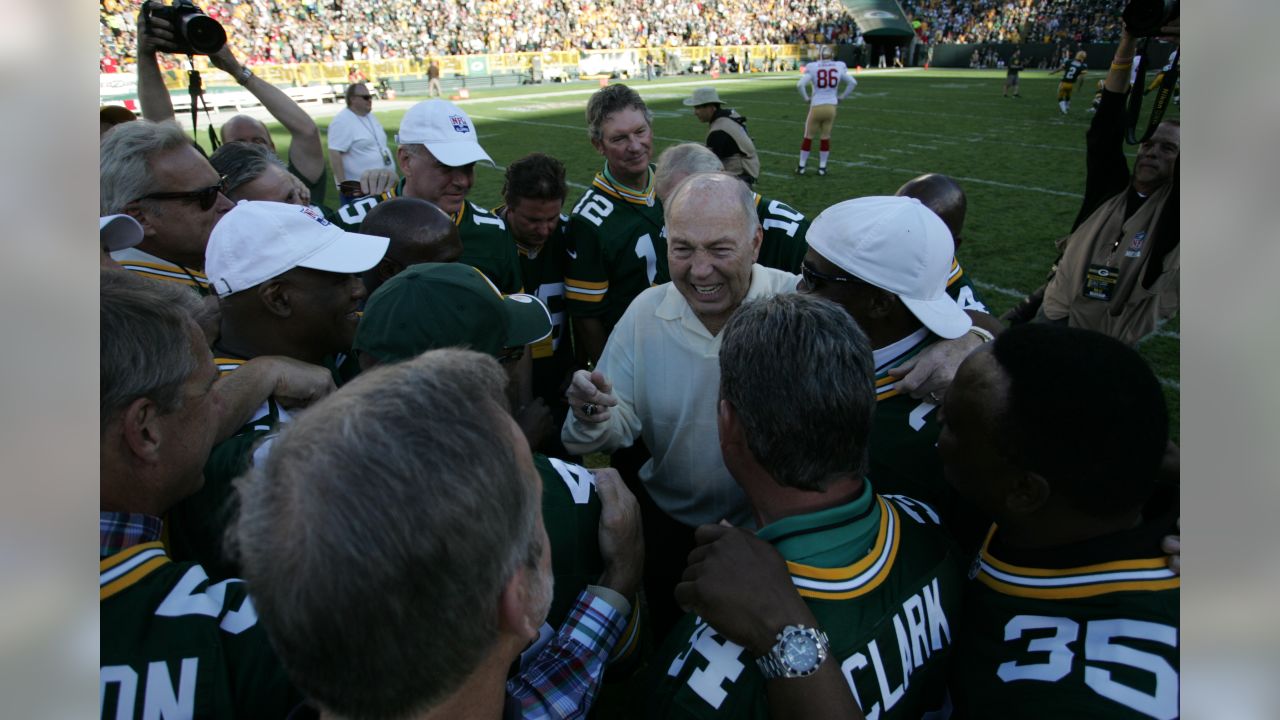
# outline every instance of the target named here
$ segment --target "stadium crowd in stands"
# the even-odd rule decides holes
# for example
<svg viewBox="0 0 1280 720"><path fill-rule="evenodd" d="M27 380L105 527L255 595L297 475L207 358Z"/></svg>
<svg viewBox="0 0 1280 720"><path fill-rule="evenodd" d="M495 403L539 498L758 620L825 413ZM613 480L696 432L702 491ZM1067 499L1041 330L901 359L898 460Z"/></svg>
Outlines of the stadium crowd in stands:
<svg viewBox="0 0 1280 720"><path fill-rule="evenodd" d="M693 3L680 0L544 0L516 3L478 2L421 3L408 0L220 0L199 4L209 15L225 25L239 55L248 63L334 62L472 54L674 46L777 44L804 42L852 42L857 26L838 0L767 0L751 3L741 0L716 3ZM100 59L104 70L115 71L133 62L136 44L136 18L140 1L100 0Z"/></svg>
<svg viewBox="0 0 1280 720"><path fill-rule="evenodd" d="M1011 43L1104 42L1117 36L1120 30L1119 13L1125 4L1122 0L902 0L901 5L910 18L921 23L918 33L923 40L939 43Z"/></svg>

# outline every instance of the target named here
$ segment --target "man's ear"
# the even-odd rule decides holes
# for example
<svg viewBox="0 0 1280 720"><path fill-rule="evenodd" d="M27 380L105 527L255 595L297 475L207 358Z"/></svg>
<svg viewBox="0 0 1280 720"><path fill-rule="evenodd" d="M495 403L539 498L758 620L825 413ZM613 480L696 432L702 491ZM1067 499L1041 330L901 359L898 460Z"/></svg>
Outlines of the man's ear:
<svg viewBox="0 0 1280 720"><path fill-rule="evenodd" d="M398 146L396 153L397 164L402 175L408 178L411 174L408 168L412 154L408 149L402 146Z"/></svg>
<svg viewBox="0 0 1280 720"><path fill-rule="evenodd" d="M276 277L259 285L256 290L263 307L277 317L286 318L292 316L292 303L291 292L292 286L286 281Z"/></svg>
<svg viewBox="0 0 1280 720"><path fill-rule="evenodd" d="M158 461L162 439L162 429L159 421L160 409L152 399L144 397L136 399L128 405L121 414L121 432L130 451L135 457L148 462Z"/></svg>
<svg viewBox="0 0 1280 720"><path fill-rule="evenodd" d="M1051 486L1047 479L1038 473L1030 472L1024 472L1016 477L1005 500L1006 508L1012 513L1020 515L1028 515L1041 509L1049 501L1051 494Z"/></svg>
<svg viewBox="0 0 1280 720"><path fill-rule="evenodd" d="M399 262L384 255L384 257L379 261L374 270L380 281L385 282L404 270L404 266Z"/></svg>
<svg viewBox="0 0 1280 720"><path fill-rule="evenodd" d="M604 145L602 140L594 139L594 138L590 140L592 145L600 155L604 156Z"/></svg>
<svg viewBox="0 0 1280 720"><path fill-rule="evenodd" d="M882 319L890 316L894 309L895 303L899 302L896 296L889 292L878 288L871 288L870 296L868 300L868 312L870 317L874 319Z"/></svg>
<svg viewBox="0 0 1280 720"><path fill-rule="evenodd" d="M758 226L756 228L754 237L752 241L752 262L754 263L758 261L760 250L762 246L763 232L762 227Z"/></svg>
<svg viewBox="0 0 1280 720"><path fill-rule="evenodd" d="M136 220L142 227L144 231L144 239L152 238L156 232L154 227L149 220L149 213L142 206L140 202L135 200L125 205L122 209L122 213L128 215Z"/></svg>
<svg viewBox="0 0 1280 720"><path fill-rule="evenodd" d="M537 637L541 624L541 620L535 622L529 611L529 586L532 580L529 574L538 570L520 564L503 586L499 599L498 610L498 626L500 633L510 635L525 643Z"/></svg>

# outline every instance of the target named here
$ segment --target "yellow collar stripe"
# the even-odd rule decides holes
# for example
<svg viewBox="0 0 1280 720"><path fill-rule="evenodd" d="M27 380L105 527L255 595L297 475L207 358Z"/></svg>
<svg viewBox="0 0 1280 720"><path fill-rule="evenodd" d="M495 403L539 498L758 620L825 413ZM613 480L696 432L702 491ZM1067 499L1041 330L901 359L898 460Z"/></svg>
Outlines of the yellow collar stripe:
<svg viewBox="0 0 1280 720"><path fill-rule="evenodd" d="M899 547L900 533L898 529L900 519L895 508L877 495L881 511L881 525L875 544L864 558L850 565L840 568L820 568L791 562L787 564L800 596L828 600L839 600L853 598L870 592L880 585L890 573Z"/></svg>
<svg viewBox="0 0 1280 720"><path fill-rule="evenodd" d="M170 562L166 554L162 542L152 542L139 545L100 561L100 601L115 595L138 581L156 569Z"/></svg>

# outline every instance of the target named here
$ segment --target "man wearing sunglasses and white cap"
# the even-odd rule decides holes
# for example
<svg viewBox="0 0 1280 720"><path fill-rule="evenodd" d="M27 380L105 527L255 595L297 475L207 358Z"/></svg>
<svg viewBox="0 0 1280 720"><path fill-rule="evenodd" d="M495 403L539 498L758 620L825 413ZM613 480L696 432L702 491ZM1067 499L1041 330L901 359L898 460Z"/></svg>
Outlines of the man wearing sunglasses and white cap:
<svg viewBox="0 0 1280 720"><path fill-rule="evenodd" d="M211 287L221 302L221 334L213 349L219 371L224 377L254 358L270 354L330 369L337 383L346 378L339 369L355 366L342 361L350 352L359 318L357 310L366 293L358 274L378 264L390 242L385 238L345 232L311 207L263 201L242 201L229 212L211 234L205 266ZM212 575L231 576L237 573L220 553L225 504L231 493L231 480L245 471L265 450L254 446L280 423L289 420L288 409L274 396L247 417L239 432L214 447L205 468L206 486L171 511L171 544L175 557L200 561Z"/></svg>
<svg viewBox="0 0 1280 720"><path fill-rule="evenodd" d="M870 441L870 463L868 475L878 493L906 495L933 504L945 517L954 510L957 498L944 479L936 445L940 429L937 410L942 400L938 392L917 400L902 392L889 372L941 340L961 338L971 334L984 343L992 333L974 325L969 315L945 292L954 254L953 240L945 223L917 199L904 197L865 197L835 204L816 216L806 236L810 247L803 264L798 291L817 294L842 306L867 334L873 348L877 401Z"/></svg>
<svg viewBox="0 0 1280 720"><path fill-rule="evenodd" d="M403 178L394 190L381 195L361 198L338 209L337 219L348 229L354 230L372 208L384 200L398 196L414 197L430 201L450 216L458 227L464 252L458 261L480 269L505 294L522 292L523 286L516 248L507 235L504 220L465 199L473 187L475 163L482 161L493 164L492 160L479 143L475 126L463 110L453 103L438 98L418 103L406 112L397 135L396 161Z"/></svg>

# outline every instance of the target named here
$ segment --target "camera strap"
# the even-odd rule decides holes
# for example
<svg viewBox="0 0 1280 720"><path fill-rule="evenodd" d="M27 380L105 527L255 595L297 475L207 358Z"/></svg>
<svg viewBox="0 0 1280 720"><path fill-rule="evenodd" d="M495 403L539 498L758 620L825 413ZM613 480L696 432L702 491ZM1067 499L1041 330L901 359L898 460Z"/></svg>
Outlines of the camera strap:
<svg viewBox="0 0 1280 720"><path fill-rule="evenodd" d="M1144 38L1138 52L1140 56L1127 103L1127 116L1125 130L1127 143L1132 145L1144 142L1152 136L1163 119L1178 79L1180 60L1176 49L1169 69L1165 73L1153 104L1146 129L1141 139L1136 138L1136 131L1146 86L1146 72L1149 61L1148 45L1150 39Z"/></svg>
<svg viewBox="0 0 1280 720"><path fill-rule="evenodd" d="M200 73L195 69L193 57L188 56L191 67L188 71L189 81L189 92L191 99L191 109L193 133L193 137L198 135L198 103L203 103L208 125L208 131L212 150L216 151L220 145L213 123L207 103L204 99L204 95Z"/></svg>

